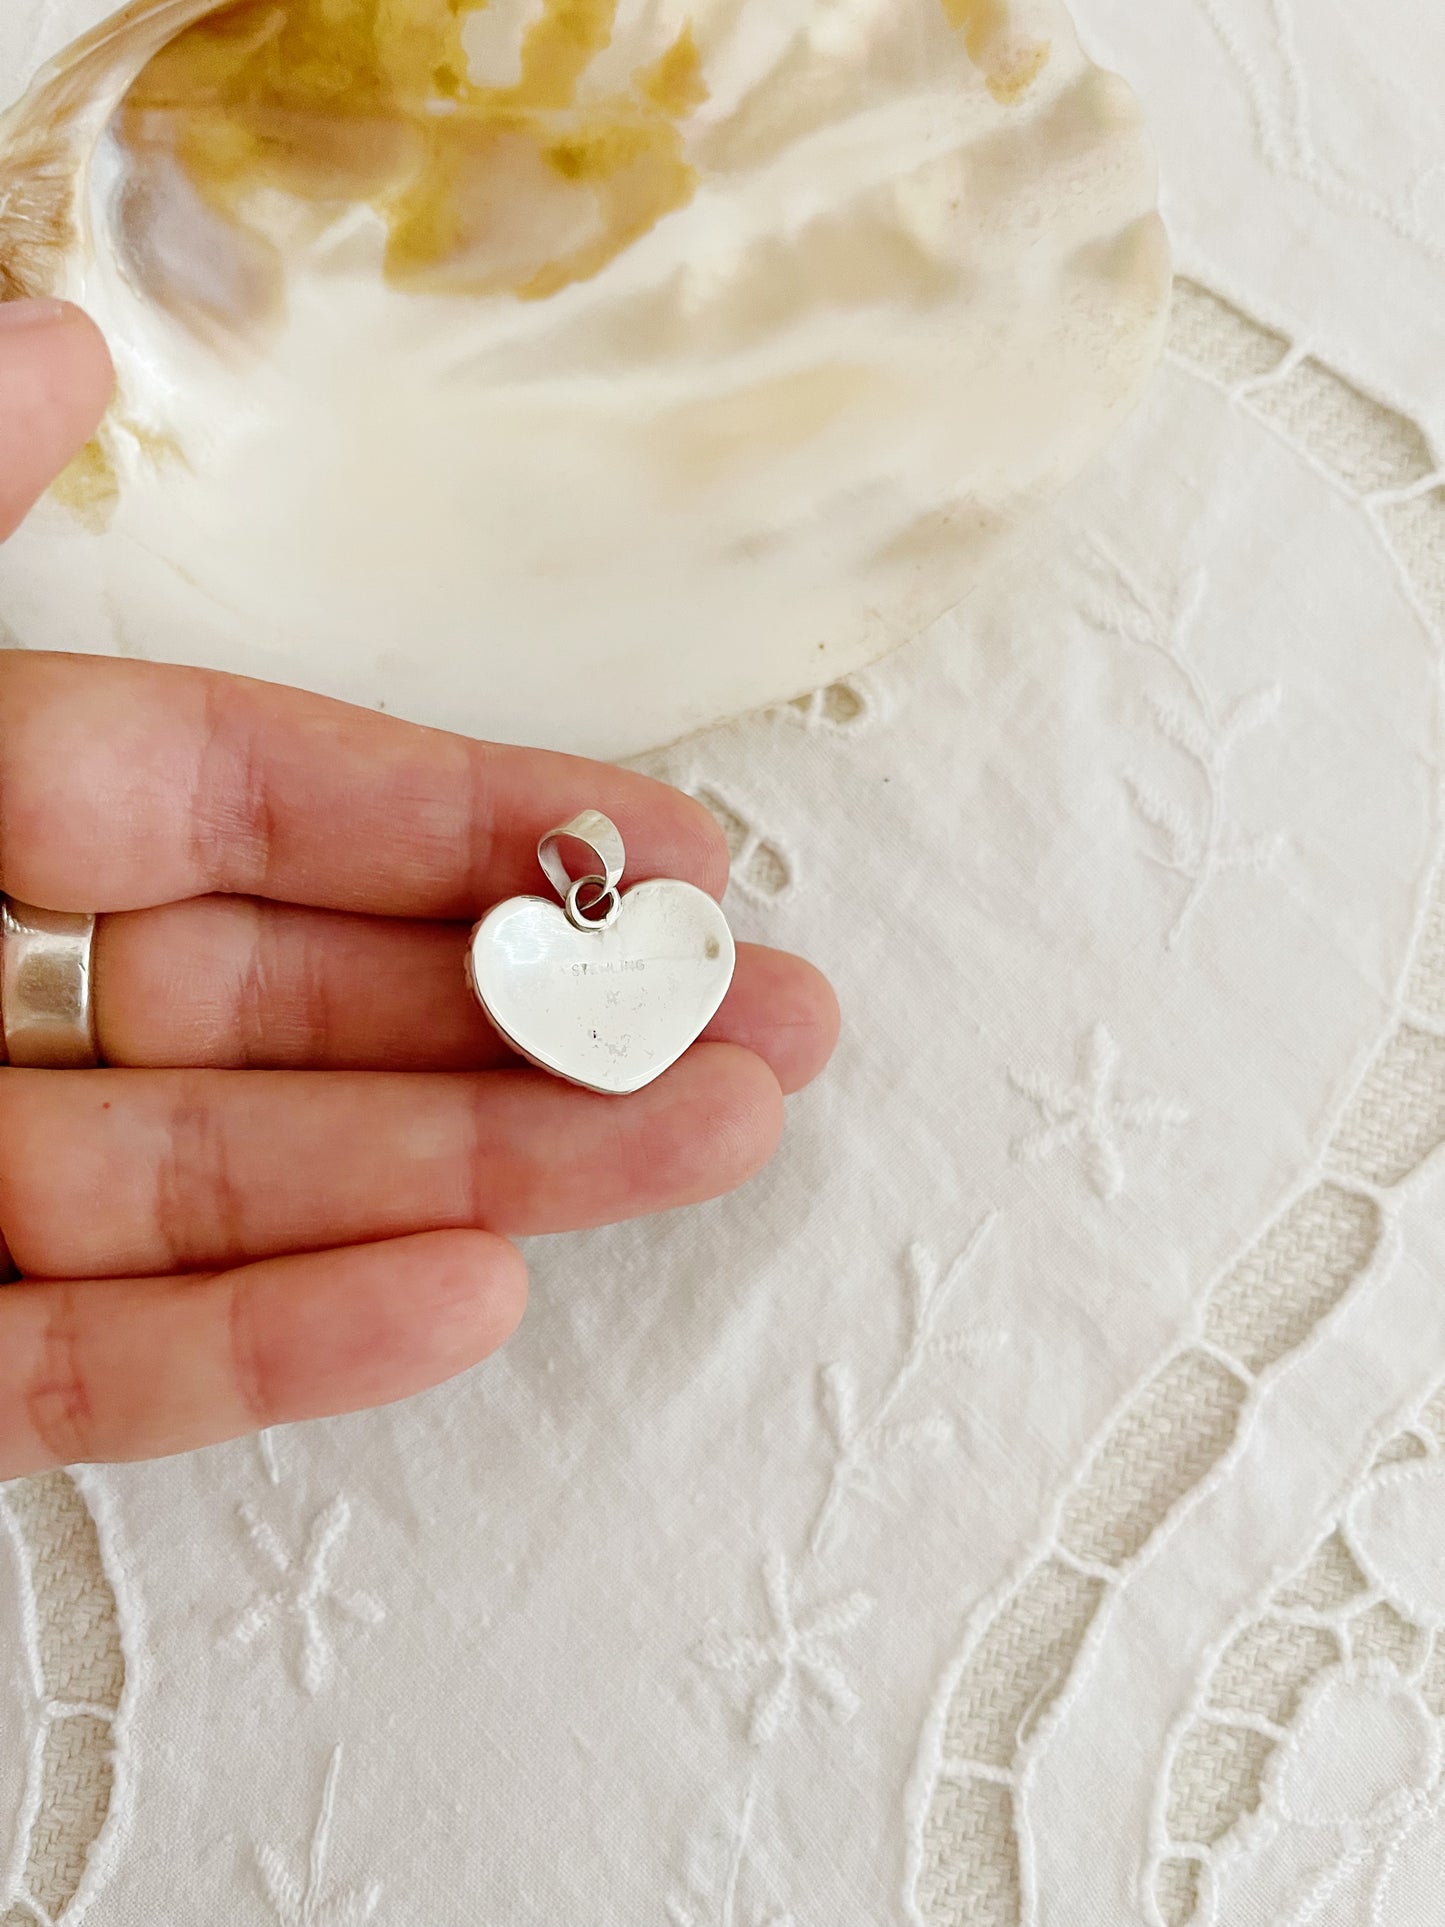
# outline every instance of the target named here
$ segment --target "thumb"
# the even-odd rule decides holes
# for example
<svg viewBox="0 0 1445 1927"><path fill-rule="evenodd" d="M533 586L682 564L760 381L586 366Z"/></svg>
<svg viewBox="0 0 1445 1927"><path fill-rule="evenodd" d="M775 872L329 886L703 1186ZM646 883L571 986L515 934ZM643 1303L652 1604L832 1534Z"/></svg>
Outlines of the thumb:
<svg viewBox="0 0 1445 1927"><path fill-rule="evenodd" d="M115 378L100 331L78 308L57 301L20 301L0 305L0 542L10 535L41 494L92 435L109 402Z"/></svg>

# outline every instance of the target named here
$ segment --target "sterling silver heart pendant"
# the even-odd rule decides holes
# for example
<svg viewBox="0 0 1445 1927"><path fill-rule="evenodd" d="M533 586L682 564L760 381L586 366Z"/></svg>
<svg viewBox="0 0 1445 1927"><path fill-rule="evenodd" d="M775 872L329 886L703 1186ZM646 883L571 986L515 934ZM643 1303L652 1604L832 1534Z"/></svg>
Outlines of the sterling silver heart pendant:
<svg viewBox="0 0 1445 1927"><path fill-rule="evenodd" d="M626 852L617 827L602 813L588 810L539 840L538 861L560 900L528 896L505 900L489 912L472 932L468 955L468 979L485 1013L505 1041L531 1063L584 1089L620 1096L641 1090L676 1062L704 1030L726 996L735 966L735 943L721 908L704 891L680 880L652 879L620 892ZM568 838L584 847L591 866L574 881L559 848Z"/></svg>

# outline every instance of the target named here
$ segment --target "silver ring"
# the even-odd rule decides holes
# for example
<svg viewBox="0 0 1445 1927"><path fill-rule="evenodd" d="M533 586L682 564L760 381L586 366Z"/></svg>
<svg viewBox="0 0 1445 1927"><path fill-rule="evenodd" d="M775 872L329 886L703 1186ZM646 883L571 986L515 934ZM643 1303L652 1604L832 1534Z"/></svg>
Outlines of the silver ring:
<svg viewBox="0 0 1445 1927"><path fill-rule="evenodd" d="M0 1025L6 1061L16 1068L88 1069L100 1063L92 989L96 917L43 911L0 896Z"/></svg>

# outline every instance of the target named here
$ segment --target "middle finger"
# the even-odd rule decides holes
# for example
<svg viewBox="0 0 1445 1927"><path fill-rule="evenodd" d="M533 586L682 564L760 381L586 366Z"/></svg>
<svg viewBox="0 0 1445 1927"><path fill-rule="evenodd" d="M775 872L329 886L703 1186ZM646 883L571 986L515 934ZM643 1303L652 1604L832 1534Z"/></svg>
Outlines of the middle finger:
<svg viewBox="0 0 1445 1927"><path fill-rule="evenodd" d="M95 994L102 1055L110 1065L137 1068L215 1068L443 1071L493 1068L516 1061L482 1013L463 977L468 927L454 924L386 920L229 897L209 897L102 919L97 941ZM743 943L729 996L705 1034L712 1040L741 1044L764 1058L787 1093L800 1088L821 1070L837 1037L837 1001L822 975L797 956Z"/></svg>
<svg viewBox="0 0 1445 1927"><path fill-rule="evenodd" d="M627 1100L595 1096L533 1071L507 1070L447 1076L320 1072L108 1071L62 1073L9 1069L0 1074L0 1223L19 1269L32 1277L127 1276L216 1268L288 1252L347 1245L433 1229L475 1227L514 1236L578 1229L702 1201L740 1185L770 1157L782 1128L782 1096L762 1060L734 1045L702 1044L654 1084Z"/></svg>

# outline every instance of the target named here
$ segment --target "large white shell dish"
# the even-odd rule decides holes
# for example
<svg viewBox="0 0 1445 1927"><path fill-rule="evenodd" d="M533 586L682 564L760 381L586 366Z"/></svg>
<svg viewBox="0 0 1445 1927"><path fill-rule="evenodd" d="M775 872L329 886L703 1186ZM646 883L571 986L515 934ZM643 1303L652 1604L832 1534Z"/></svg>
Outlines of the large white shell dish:
<svg viewBox="0 0 1445 1927"><path fill-rule="evenodd" d="M120 394L98 442L0 558L0 615L24 645L140 654L261 674L471 733L619 756L820 685L914 634L969 590L996 535L1077 469L1135 398L1158 352L1169 283L1151 153L1129 90L1085 61L1058 0L385 0L138 0L106 22L97 0L18 8L0 19L0 99L29 81L34 56L83 31L0 122L0 293L65 294L91 309L113 343Z"/></svg>

